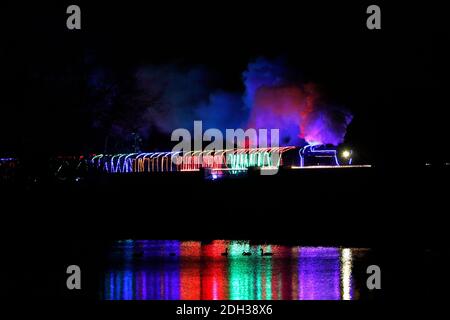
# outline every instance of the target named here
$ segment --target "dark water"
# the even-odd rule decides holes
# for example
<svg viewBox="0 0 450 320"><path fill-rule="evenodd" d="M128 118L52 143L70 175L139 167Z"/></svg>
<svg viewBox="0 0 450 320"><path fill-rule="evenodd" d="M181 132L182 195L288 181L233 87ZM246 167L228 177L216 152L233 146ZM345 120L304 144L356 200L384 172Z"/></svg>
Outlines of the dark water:
<svg viewBox="0 0 450 320"><path fill-rule="evenodd" d="M251 245L249 241L216 240L206 244L199 241L155 240L127 240L116 242L111 251L110 267L104 273L102 298L108 300L294 300L352 300L360 298L360 290L363 280L356 277L353 271L363 260L369 249L328 247L308 247L277 245ZM261 249L266 253L272 253L272 256L261 256ZM243 252L252 253L248 256L243 256ZM227 256L221 255L227 251Z"/></svg>

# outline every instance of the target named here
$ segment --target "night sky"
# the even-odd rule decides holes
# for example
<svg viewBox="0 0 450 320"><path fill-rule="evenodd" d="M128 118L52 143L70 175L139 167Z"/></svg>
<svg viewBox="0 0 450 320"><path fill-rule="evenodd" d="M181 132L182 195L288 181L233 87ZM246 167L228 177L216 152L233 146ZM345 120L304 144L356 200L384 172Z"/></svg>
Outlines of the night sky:
<svg viewBox="0 0 450 320"><path fill-rule="evenodd" d="M0 153L25 158L44 158L61 154L85 154L103 151L104 137L93 124L96 117L89 85L89 76L98 69L107 70L125 88L131 74L143 66L175 64L181 67L201 66L217 76L216 85L225 91L243 92L242 74L249 62L259 57L271 59L282 57L304 80L317 83L323 96L349 109L355 115L347 131L346 142L356 150L364 161L385 165L403 163L422 165L427 161L442 163L449 160L447 120L446 114L449 65L448 32L444 12L435 7L382 5L382 30L370 31L365 26L367 4L329 4L325 2L310 4L294 4L290 1L265 2L204 2L188 3L112 5L108 3L94 5L89 2L79 2L82 12L82 31L67 31L65 10L68 4L10 5L1 21L3 37L0 56L3 83L0 124ZM155 132L142 149L169 148L167 135Z"/></svg>

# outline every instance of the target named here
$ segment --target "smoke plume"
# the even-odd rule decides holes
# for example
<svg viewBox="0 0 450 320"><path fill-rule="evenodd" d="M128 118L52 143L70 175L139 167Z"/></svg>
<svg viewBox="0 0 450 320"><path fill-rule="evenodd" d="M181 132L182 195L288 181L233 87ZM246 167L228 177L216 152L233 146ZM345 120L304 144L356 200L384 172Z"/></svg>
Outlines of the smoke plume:
<svg viewBox="0 0 450 320"><path fill-rule="evenodd" d="M353 116L344 109L323 101L315 85L298 79L298 74L286 66L281 59L273 60L259 58L249 64L242 76L245 92L228 92L221 89L216 77L204 67L180 67L172 64L142 67L135 71L127 83L96 84L93 91L106 87L113 89L105 95L100 109L108 112L108 129L117 133L115 137L134 131L150 141L154 133L170 135L172 131L178 128L192 129L194 120L202 120L204 131L208 128L217 128L222 130L240 128L269 129L280 129L280 145L303 145L307 143L316 143L337 145L344 140L346 129ZM105 119L97 117L95 121L97 126Z"/></svg>

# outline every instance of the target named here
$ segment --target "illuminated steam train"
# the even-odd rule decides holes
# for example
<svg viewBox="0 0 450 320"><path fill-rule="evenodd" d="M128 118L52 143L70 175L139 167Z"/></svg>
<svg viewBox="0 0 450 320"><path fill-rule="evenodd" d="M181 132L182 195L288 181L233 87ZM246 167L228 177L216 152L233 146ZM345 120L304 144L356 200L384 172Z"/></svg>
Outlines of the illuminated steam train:
<svg viewBox="0 0 450 320"><path fill-rule="evenodd" d="M87 156L61 156L51 159L50 168L54 176L63 180L75 178L76 180L93 172L113 174L126 173L158 173L206 171L211 177L221 176L225 174L237 174L245 172L252 168L263 170L277 169L281 167L293 169L326 167L331 168L352 165L352 154L349 150L338 153L338 149L324 145L308 145L303 147L290 146L280 147L231 149L182 152L142 152L138 153L102 154ZM11 177L11 172L16 170L17 159L8 158L0 163L0 173L5 177Z"/></svg>
<svg viewBox="0 0 450 320"><path fill-rule="evenodd" d="M184 153L178 152L127 153L111 155L94 155L90 161L90 166L100 171L111 173L128 173L132 172L139 173L150 172L197 171L204 169L223 171L244 171L251 167L255 167L263 169L278 168L282 166L297 167L320 166L339 166L343 164L351 164L351 153L347 150L339 157L337 150L323 145L308 145L301 148L292 146L280 147L235 149L220 150L193 151Z"/></svg>

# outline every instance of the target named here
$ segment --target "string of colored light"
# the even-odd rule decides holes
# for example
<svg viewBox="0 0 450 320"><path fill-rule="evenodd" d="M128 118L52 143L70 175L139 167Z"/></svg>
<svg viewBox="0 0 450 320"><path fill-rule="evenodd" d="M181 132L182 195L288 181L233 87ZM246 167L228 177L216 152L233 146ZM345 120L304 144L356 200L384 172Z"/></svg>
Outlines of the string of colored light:
<svg viewBox="0 0 450 320"><path fill-rule="evenodd" d="M202 168L206 168L215 170L220 169L232 169L237 171L245 169L255 166L263 168L271 168L280 166L282 162L281 156L286 151L296 147L272 147L270 148L236 149L218 150L192 151L184 153L178 152L163 152L119 154L109 155L96 155L89 161L94 168L110 173L151 172L190 171L196 171Z"/></svg>

